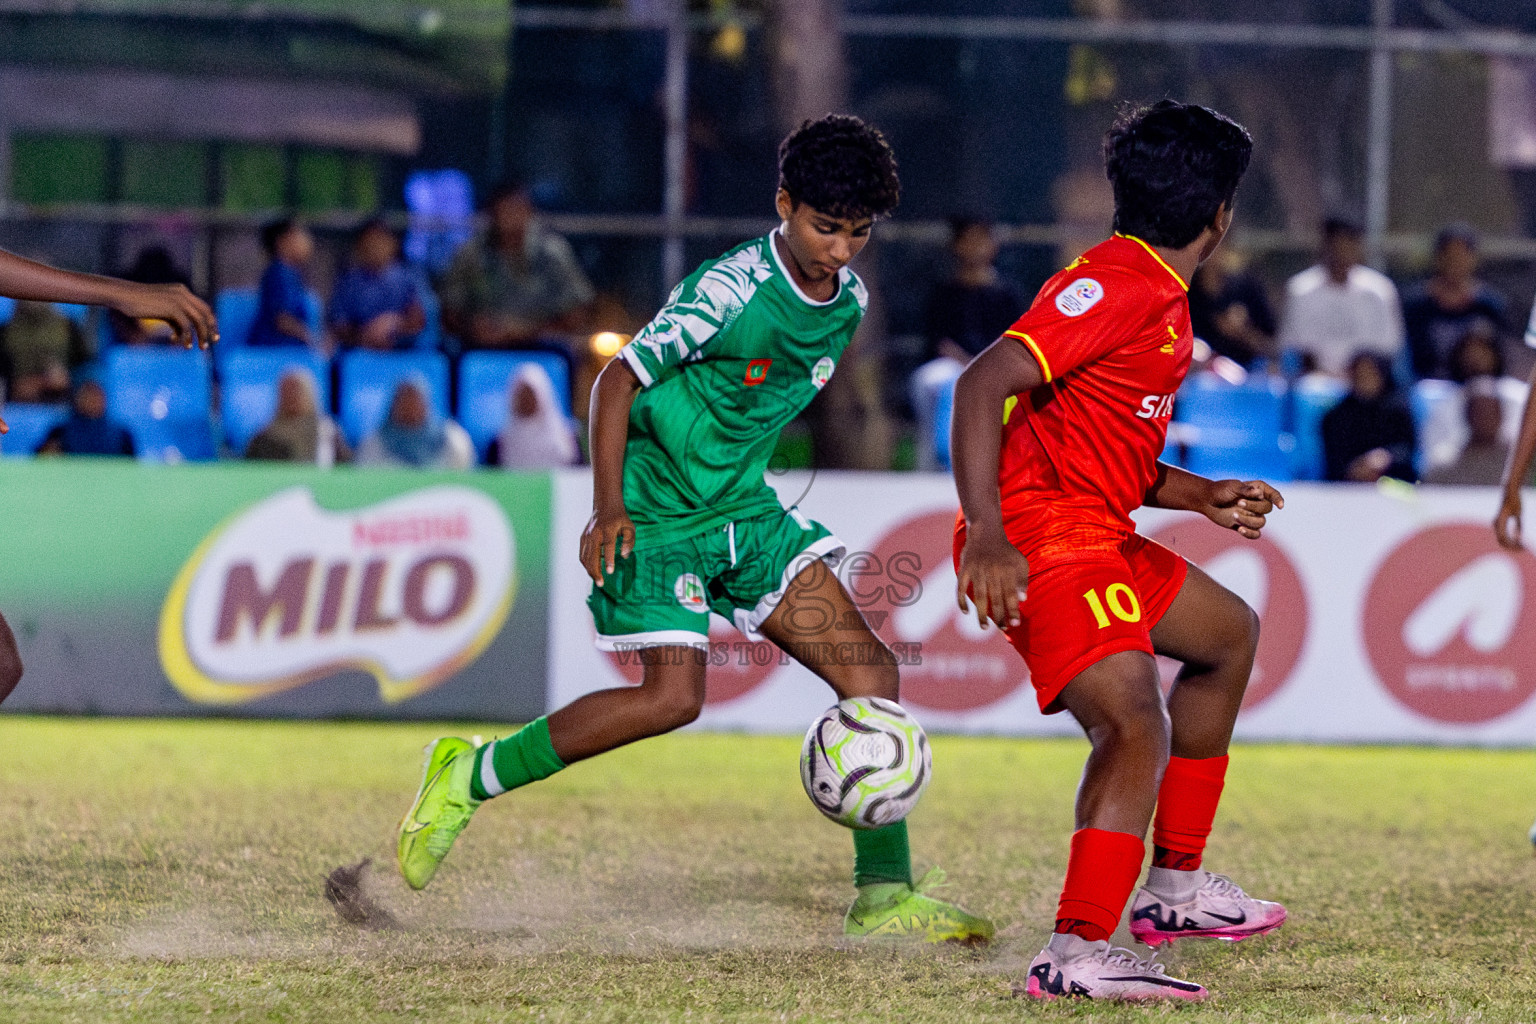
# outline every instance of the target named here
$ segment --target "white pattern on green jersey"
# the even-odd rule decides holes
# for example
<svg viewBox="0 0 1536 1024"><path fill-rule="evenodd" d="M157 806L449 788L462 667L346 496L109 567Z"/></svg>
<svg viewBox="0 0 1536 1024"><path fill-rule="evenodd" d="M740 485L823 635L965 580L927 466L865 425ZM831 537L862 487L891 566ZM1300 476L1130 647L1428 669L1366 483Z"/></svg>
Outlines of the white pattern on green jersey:
<svg viewBox="0 0 1536 1024"><path fill-rule="evenodd" d="M742 245L701 266L674 289L664 309L619 353L644 386L632 405L625 462L624 499L637 530L637 544L665 543L740 519L781 509L775 493L763 479L781 429L804 409L828 379L859 324L868 301L867 289L848 268L840 271L838 291L824 304L809 299L788 276L770 234Z"/></svg>

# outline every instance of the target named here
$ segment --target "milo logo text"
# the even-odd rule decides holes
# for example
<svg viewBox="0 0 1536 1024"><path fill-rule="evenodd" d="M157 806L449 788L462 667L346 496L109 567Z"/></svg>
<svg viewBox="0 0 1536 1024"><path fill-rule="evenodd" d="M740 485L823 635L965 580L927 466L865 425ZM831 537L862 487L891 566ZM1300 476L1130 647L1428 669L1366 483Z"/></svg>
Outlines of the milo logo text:
<svg viewBox="0 0 1536 1024"><path fill-rule="evenodd" d="M506 620L515 587L513 535L503 510L487 496L470 488L443 486L422 489L362 510L332 512L319 508L306 488L286 490L240 513L206 538L182 569L162 610L159 639L161 661L171 681L188 697L207 704L241 703L349 669L371 672L385 701L398 702L439 684L480 654Z"/></svg>

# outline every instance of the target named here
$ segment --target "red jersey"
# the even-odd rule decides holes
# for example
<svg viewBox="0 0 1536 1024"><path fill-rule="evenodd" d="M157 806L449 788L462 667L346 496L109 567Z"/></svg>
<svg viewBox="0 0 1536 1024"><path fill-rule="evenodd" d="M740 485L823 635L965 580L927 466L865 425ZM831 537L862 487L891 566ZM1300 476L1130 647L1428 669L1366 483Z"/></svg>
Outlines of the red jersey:
<svg viewBox="0 0 1536 1024"><path fill-rule="evenodd" d="M1185 282L1147 244L1133 237L1118 235L1096 246L1045 284L1029 310L1005 335L1023 344L1040 366L1046 385L1006 401L999 468L1002 509L1010 536L1035 562L1067 561L1092 549L1115 547L1134 527L1129 517L1156 479L1156 463L1164 447L1175 395L1190 366L1193 338Z"/></svg>

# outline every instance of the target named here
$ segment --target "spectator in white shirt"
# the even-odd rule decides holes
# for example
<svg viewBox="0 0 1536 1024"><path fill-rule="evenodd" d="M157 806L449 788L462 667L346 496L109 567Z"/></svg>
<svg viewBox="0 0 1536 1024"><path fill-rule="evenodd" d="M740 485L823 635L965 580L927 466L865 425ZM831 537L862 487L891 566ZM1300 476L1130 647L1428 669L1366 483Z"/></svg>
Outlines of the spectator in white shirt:
<svg viewBox="0 0 1536 1024"><path fill-rule="evenodd" d="M1337 376L1346 376L1351 358L1361 350L1394 359L1404 347L1404 330L1398 293L1390 278L1362 264L1362 232L1357 224L1332 217L1323 224L1322 262L1290 278L1278 338L1282 350L1296 350L1311 357L1316 369Z"/></svg>

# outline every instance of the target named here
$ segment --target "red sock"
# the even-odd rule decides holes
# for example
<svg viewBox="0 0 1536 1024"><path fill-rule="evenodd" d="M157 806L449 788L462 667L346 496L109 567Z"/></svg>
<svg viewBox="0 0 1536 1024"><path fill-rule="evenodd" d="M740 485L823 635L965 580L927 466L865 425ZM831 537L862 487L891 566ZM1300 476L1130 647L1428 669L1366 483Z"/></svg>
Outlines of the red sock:
<svg viewBox="0 0 1536 1024"><path fill-rule="evenodd" d="M1200 868L1204 848L1212 826L1223 788L1229 757L1224 755L1216 758L1192 759L1171 756L1160 789L1153 826L1154 866L1179 870L1194 870Z"/></svg>
<svg viewBox="0 0 1536 1024"><path fill-rule="evenodd" d="M1058 908L1055 931L1074 934L1091 941L1105 940L1114 931L1140 873L1145 851L1143 839L1129 834L1084 827L1073 834L1068 868Z"/></svg>

